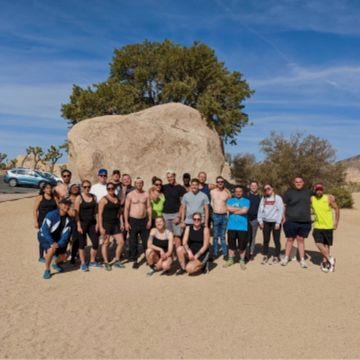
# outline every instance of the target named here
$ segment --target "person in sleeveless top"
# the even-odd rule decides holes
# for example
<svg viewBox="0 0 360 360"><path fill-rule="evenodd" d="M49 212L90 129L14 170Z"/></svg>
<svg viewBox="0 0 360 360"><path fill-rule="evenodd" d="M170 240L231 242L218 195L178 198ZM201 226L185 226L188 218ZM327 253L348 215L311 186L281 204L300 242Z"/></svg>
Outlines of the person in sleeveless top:
<svg viewBox="0 0 360 360"><path fill-rule="evenodd" d="M324 189L323 184L319 183L314 186L314 191L315 195L311 197L311 205L315 218L313 233L314 240L319 250L323 256L323 260L321 264L321 270L324 272L331 272L335 271L335 265L336 261L335 257L330 255L330 248L333 244L333 232L337 229L340 216L340 210L333 195L328 194L324 194ZM333 212L335 212L335 222L334 219Z"/></svg>
<svg viewBox="0 0 360 360"><path fill-rule="evenodd" d="M203 268L207 269L207 265L209 256L210 232L208 227L201 224L202 218L201 214L199 212L195 212L192 216L193 224L186 226L183 239L183 245L177 248L177 255L181 267L176 274L180 275L185 273L192 274L197 272Z"/></svg>
<svg viewBox="0 0 360 360"><path fill-rule="evenodd" d="M99 203L98 218L100 233L103 236L102 241L102 248L101 250L104 262L105 270L110 271L112 270L112 266L119 268L124 268L125 266L121 263L120 259L124 246L123 227L120 208L121 208L121 203L119 199L115 194L115 185L112 183L107 183L107 195L102 198ZM117 244L114 258L110 265L108 258L108 250L111 236L113 236Z"/></svg>
<svg viewBox="0 0 360 360"><path fill-rule="evenodd" d="M99 234L98 236L99 229L97 219L97 200L95 196L90 193L91 186L91 182L85 179L82 183L82 191L75 201L76 219L77 230L79 234L79 253L81 264L80 269L83 271L88 271L90 267L102 267L96 260L97 250L99 246ZM88 266L85 260L85 248L87 244L87 235L90 238L92 245L90 252L90 261Z"/></svg>
<svg viewBox="0 0 360 360"><path fill-rule="evenodd" d="M170 270L172 263L172 254L174 246L174 241L172 232L166 229L165 219L161 216L155 217L155 227L151 229L149 237L147 246L146 255L147 262L151 269L147 275L153 275L157 271L166 271Z"/></svg>
<svg viewBox="0 0 360 360"><path fill-rule="evenodd" d="M41 226L47 214L51 211L57 209L57 204L53 194L53 186L50 184L45 184L41 189L39 195L35 198L33 214L34 216L34 225L35 229L39 229ZM43 247L39 243L39 257L38 261L44 264L45 260L44 255L45 251Z"/></svg>

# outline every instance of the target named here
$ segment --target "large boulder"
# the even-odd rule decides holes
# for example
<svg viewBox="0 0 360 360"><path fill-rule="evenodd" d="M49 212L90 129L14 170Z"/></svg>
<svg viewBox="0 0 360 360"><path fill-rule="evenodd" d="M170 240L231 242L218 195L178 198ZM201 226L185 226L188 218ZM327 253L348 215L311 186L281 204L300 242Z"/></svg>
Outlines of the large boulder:
<svg viewBox="0 0 360 360"><path fill-rule="evenodd" d="M217 175L221 174L225 163L220 140L218 134L207 126L205 121L197 110L179 103L172 103L152 107L140 112L127 115L108 115L84 120L73 126L68 135L69 147L69 167L72 171L75 178L96 181L98 168L106 168L110 171L120 169L122 173L129 173L132 177L140 176L144 178L146 185L150 185L150 179L155 175L164 178L167 169L172 169L177 173L179 183L183 173L188 172L195 177L200 170L207 171L209 181L214 181Z"/></svg>

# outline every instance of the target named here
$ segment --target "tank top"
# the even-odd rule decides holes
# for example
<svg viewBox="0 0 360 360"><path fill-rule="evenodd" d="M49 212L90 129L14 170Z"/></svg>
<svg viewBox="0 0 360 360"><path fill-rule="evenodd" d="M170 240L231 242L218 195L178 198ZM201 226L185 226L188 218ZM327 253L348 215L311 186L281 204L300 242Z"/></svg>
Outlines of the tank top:
<svg viewBox="0 0 360 360"><path fill-rule="evenodd" d="M157 230L156 233L153 237L153 245L154 245L161 248L166 252L168 251L169 242L168 237L168 230L165 230L165 239L161 239L157 236L159 236L159 232Z"/></svg>
<svg viewBox="0 0 360 360"><path fill-rule="evenodd" d="M97 202L95 201L95 197L91 194L92 200L89 202L85 201L81 194L81 200L82 200L80 205L79 216L81 222L90 223L95 223L96 221L96 210Z"/></svg>
<svg viewBox="0 0 360 360"><path fill-rule="evenodd" d="M109 224L118 224L120 220L119 219L120 202L119 200L115 203L113 203L106 195L105 199L106 197L107 202L104 207L102 216L103 218L103 222Z"/></svg>
<svg viewBox="0 0 360 360"><path fill-rule="evenodd" d="M211 203L211 197L209 185L206 182L204 185L203 183L203 187L199 190L202 192L206 194L208 198L210 203Z"/></svg>
<svg viewBox="0 0 360 360"><path fill-rule="evenodd" d="M40 202L38 210L38 220L39 226L41 226L48 212L57 209L57 205L55 200L56 199L52 198L49 200L44 197L44 195L42 195L42 199Z"/></svg>
<svg viewBox="0 0 360 360"><path fill-rule="evenodd" d="M204 237L204 229L202 225L199 230L195 230L192 224L190 227L189 238L188 243L190 248L194 255L200 250L203 245Z"/></svg>
<svg viewBox="0 0 360 360"><path fill-rule="evenodd" d="M154 219L157 217L162 216L163 212L164 205L165 201L165 198L163 194L162 193L157 201L151 201L152 213L152 218Z"/></svg>
<svg viewBox="0 0 360 360"><path fill-rule="evenodd" d="M320 199L315 196L311 196L311 202L315 215L314 229L319 229L330 230L334 228L333 219L333 212L331 207L329 203L329 195L323 195Z"/></svg>

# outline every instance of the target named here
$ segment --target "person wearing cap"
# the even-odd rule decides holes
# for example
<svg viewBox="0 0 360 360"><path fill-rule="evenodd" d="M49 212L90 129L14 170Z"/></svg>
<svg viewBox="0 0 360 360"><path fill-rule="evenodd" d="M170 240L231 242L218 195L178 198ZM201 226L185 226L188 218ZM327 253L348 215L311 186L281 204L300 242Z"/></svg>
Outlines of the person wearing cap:
<svg viewBox="0 0 360 360"><path fill-rule="evenodd" d="M186 190L187 192L191 191L191 183L190 185L191 179L191 175L188 173L184 173L182 179L183 177L183 186Z"/></svg>
<svg viewBox="0 0 360 360"><path fill-rule="evenodd" d="M296 176L293 181L293 188L288 189L283 196L283 200L285 207L285 221L283 227L287 240L285 250L285 255L281 261L281 266L286 266L289 261L290 254L292 250L295 239L296 240L300 257L300 266L305 269L308 267L305 260L305 244L304 239L307 238L311 230L311 215L310 206L312 191L304 187L305 182L302 176Z"/></svg>
<svg viewBox="0 0 360 360"><path fill-rule="evenodd" d="M137 260L138 256L138 236L140 236L142 242L144 253L145 254L147 247L147 243L152 222L152 211L149 194L143 190L144 182L142 178L135 178L135 190L129 193L126 198L124 213L125 228L129 233L130 257L130 261L133 261L133 268L138 269L139 265Z"/></svg>
<svg viewBox="0 0 360 360"><path fill-rule="evenodd" d="M180 225L180 214L179 214L181 203L181 199L187 192L185 188L179 184L176 183L176 175L174 171L168 170L166 173L168 184L163 185L163 193L165 197L165 201L163 211L163 216L165 220L166 224L166 228L174 234L174 239L176 248L181 246L181 241L182 229Z"/></svg>
<svg viewBox="0 0 360 360"><path fill-rule="evenodd" d="M311 205L315 218L313 233L314 240L319 250L323 256L323 260L321 264L321 270L324 272L333 272L335 269L336 258L330 255L330 248L333 244L333 231L337 229L340 216L340 211L334 196L329 194L324 194L324 189L323 184L319 183L314 185L314 194L311 198ZM335 222L334 219L333 212L335 212Z"/></svg>
<svg viewBox="0 0 360 360"><path fill-rule="evenodd" d="M108 174L107 170L102 168L103 169L99 169L98 174L98 178L99 182L96 184L92 185L90 192L92 194L96 197L98 204L102 198L107 195L107 187L106 189L107 179Z"/></svg>
<svg viewBox="0 0 360 360"><path fill-rule="evenodd" d="M66 197L61 199L58 204L58 209L49 212L46 216L38 233L38 239L42 247L45 251L45 270L43 274L43 279L51 279L51 273L50 266L53 256L57 256L56 260L51 266L58 272L62 272L63 268L59 264L66 259L66 250L74 226L73 222L68 214L72 203L70 198Z"/></svg>

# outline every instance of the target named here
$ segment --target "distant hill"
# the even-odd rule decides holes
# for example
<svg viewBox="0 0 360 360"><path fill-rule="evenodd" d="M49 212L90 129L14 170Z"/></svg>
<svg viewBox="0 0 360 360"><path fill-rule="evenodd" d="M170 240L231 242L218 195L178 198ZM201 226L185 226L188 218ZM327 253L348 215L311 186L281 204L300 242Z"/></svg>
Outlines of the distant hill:
<svg viewBox="0 0 360 360"><path fill-rule="evenodd" d="M357 155L340 161L338 162L344 165L346 169L346 180L347 182L351 182L360 183L360 155Z"/></svg>

